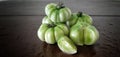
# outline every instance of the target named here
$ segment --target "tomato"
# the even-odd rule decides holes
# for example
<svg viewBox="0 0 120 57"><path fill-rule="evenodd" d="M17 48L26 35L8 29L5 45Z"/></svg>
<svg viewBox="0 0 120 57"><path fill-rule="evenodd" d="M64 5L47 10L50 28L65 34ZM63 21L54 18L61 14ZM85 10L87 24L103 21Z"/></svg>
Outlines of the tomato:
<svg viewBox="0 0 120 57"><path fill-rule="evenodd" d="M55 22L53 23L65 22L70 18L71 14L71 10L67 7L63 6L63 4L58 4L58 5L54 3L52 3L48 4L45 8L45 12L47 16L51 19L51 21Z"/></svg>
<svg viewBox="0 0 120 57"><path fill-rule="evenodd" d="M77 53L77 49L75 45L72 41L73 40L71 40L66 36L62 36L58 41L57 43L59 48L61 48L59 49L65 53L69 54L73 54Z"/></svg>
<svg viewBox="0 0 120 57"><path fill-rule="evenodd" d="M40 28L38 30L37 34L38 36L41 41L44 41L49 44L52 44L56 43L61 36L68 35L69 31L66 25L62 24L57 24L55 25L51 24L53 25L47 24L41 24Z"/></svg>
<svg viewBox="0 0 120 57"><path fill-rule="evenodd" d="M80 12L76 13L74 13L72 14L70 19L66 22L69 27L73 26L75 24L79 21L80 22L85 22L89 24L92 24L93 21L91 17L88 15L84 13Z"/></svg>
<svg viewBox="0 0 120 57"><path fill-rule="evenodd" d="M83 22L79 22L77 23L70 28L70 37L76 45L82 45L80 46L87 45L91 45L95 43L99 37L99 33L97 29L93 26L87 23Z"/></svg>
<svg viewBox="0 0 120 57"><path fill-rule="evenodd" d="M42 21L42 24L55 24L47 17L49 16L45 16Z"/></svg>

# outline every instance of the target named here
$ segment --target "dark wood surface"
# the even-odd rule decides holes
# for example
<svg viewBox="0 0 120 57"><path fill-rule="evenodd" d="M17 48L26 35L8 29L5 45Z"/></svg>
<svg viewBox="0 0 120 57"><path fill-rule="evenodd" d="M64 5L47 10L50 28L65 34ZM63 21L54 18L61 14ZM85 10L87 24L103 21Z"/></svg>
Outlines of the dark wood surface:
<svg viewBox="0 0 120 57"><path fill-rule="evenodd" d="M119 0L95 0L89 1L91 0L76 0L62 1L64 2L66 6L70 7L73 12L79 11L79 10L87 13L91 15L94 21L94 24L99 31L100 33L100 38L95 45L91 46L84 46L82 47L78 46L78 53L73 55L67 55L60 51L56 44L54 45L50 45L40 41L38 37L37 36L37 31L41 23L42 18L45 16L44 9L45 5L48 3L53 2L57 3L59 1L53 0L45 0L37 1L39 0L32 1L34 0L28 1L22 1L18 0L20 1L4 1L0 2L0 57L120 57L120 4Z"/></svg>
<svg viewBox="0 0 120 57"><path fill-rule="evenodd" d="M72 11L73 12L83 11L84 12L91 15L120 15L120 0L61 0L65 5L65 6L69 7ZM31 1L22 1L18 0L20 1L6 1L0 2L0 15L45 15L44 10L44 9L46 5L46 4L51 3L58 3L59 0L42 0L38 1L40 0L33 1L35 0Z"/></svg>

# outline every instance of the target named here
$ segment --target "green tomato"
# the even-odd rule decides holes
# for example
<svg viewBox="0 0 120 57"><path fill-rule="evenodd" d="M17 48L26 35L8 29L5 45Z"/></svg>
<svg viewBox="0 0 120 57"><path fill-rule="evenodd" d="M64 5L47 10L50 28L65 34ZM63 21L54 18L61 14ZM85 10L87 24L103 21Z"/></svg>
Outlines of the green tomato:
<svg viewBox="0 0 120 57"><path fill-rule="evenodd" d="M58 46L62 52L69 54L73 54L77 53L77 49L75 45L72 41L73 40L71 40L66 36L62 36L58 41L58 43L57 41Z"/></svg>
<svg viewBox="0 0 120 57"><path fill-rule="evenodd" d="M70 19L66 22L69 27L70 27L77 23L78 22L85 22L89 24L92 24L93 21L91 17L88 15L81 12L77 12L79 13L74 13L72 14Z"/></svg>
<svg viewBox="0 0 120 57"><path fill-rule="evenodd" d="M41 41L45 41L45 36L44 36L47 29L49 28L47 24L42 24L38 30L37 33L38 36Z"/></svg>
<svg viewBox="0 0 120 57"><path fill-rule="evenodd" d="M73 13L70 18L66 23L68 27L70 27L75 24L76 24L78 20L78 16L74 13Z"/></svg>
<svg viewBox="0 0 120 57"><path fill-rule="evenodd" d="M71 10L68 8L64 6L62 5L64 4L58 4L58 5L54 3L52 3L48 4L45 8L45 12L47 16L51 19L51 21L55 22L53 23L66 22L69 18L70 20L71 14Z"/></svg>
<svg viewBox="0 0 120 57"><path fill-rule="evenodd" d="M45 16L42 21L42 24L55 24L47 17L49 16Z"/></svg>
<svg viewBox="0 0 120 57"><path fill-rule="evenodd" d="M45 32L45 41L50 44L54 44L56 42L55 39L54 32L54 28L50 28L46 30L48 31Z"/></svg>
<svg viewBox="0 0 120 57"><path fill-rule="evenodd" d="M64 35L68 35L69 30L68 29L66 25L62 24L53 25L45 24L41 24L40 28L38 30L37 34L40 40L43 41L44 41L49 44L53 44L57 42L55 41L58 41L60 37Z"/></svg>
<svg viewBox="0 0 120 57"><path fill-rule="evenodd" d="M99 37L99 33L97 29L93 26L88 24L89 23L82 22L80 22L74 25L70 28L70 37L76 45L81 45L79 46L87 45L91 45L95 43Z"/></svg>

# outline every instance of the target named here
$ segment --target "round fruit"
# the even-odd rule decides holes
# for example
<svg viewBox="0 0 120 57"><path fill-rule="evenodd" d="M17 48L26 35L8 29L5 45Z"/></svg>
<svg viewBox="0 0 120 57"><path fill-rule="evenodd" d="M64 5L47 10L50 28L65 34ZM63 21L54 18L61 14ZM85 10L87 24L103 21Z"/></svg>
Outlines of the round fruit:
<svg viewBox="0 0 120 57"><path fill-rule="evenodd" d="M62 3L58 4L58 5L54 3L52 3L48 4L45 8L45 12L46 14L51 20L52 21L55 23L61 22L65 22L70 18L71 14L71 10L63 5Z"/></svg>
<svg viewBox="0 0 120 57"><path fill-rule="evenodd" d="M41 24L40 28L38 30L37 34L40 40L43 41L44 41L49 44L53 44L57 42L55 41L58 41L59 38L64 35L68 35L69 32L67 26L63 24L52 25L46 24Z"/></svg>
<svg viewBox="0 0 120 57"><path fill-rule="evenodd" d="M49 16L45 16L42 21L42 24L55 24L47 17Z"/></svg>
<svg viewBox="0 0 120 57"><path fill-rule="evenodd" d="M80 12L76 13L74 13L72 14L70 19L66 22L69 27L70 25L70 27L77 23L78 21L81 22L85 22L89 24L92 24L93 21L91 17L88 15L84 13Z"/></svg>
<svg viewBox="0 0 120 57"><path fill-rule="evenodd" d="M82 45L80 46L85 45L91 45L95 43L99 37L99 33L97 29L93 26L88 24L89 23L82 22L78 22L80 23L77 23L70 28L70 37L76 45Z"/></svg>

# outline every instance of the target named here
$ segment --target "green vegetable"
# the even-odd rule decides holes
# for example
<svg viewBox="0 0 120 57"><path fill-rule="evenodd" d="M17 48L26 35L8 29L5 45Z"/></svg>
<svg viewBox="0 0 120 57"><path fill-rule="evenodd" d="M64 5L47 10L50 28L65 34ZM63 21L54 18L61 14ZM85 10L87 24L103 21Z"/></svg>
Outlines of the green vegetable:
<svg viewBox="0 0 120 57"><path fill-rule="evenodd" d="M70 25L70 27L77 23L78 21L81 22L85 22L89 24L92 24L93 21L91 17L88 15L81 12L76 13L72 14L70 19L66 22L69 27Z"/></svg>
<svg viewBox="0 0 120 57"><path fill-rule="evenodd" d="M66 25L62 24L57 24L55 25L51 24L53 25L47 24L41 24L40 28L39 28L37 33L40 40L43 41L44 41L49 44L53 44L57 42L55 41L58 41L60 37L64 35L68 35L69 31Z"/></svg>
<svg viewBox="0 0 120 57"><path fill-rule="evenodd" d="M71 16L71 10L63 5L62 3L57 5L58 4L52 3L48 4L45 8L45 12L47 16L51 19L51 21L55 22L53 23L66 22Z"/></svg>
<svg viewBox="0 0 120 57"><path fill-rule="evenodd" d="M67 7L66 7L61 3L57 4L53 3L49 3L51 4L47 4L45 8L45 10L46 16L43 18L42 23L37 32L37 34L40 40L45 42L49 44L55 44L57 41L57 44L61 51L67 54L75 54L77 53L77 49L76 45L81 45L79 46L88 45L92 45L97 41L99 37L99 33L97 29L93 26L92 25L93 20L92 19L90 16L84 13L80 12L71 14L71 10ZM68 28L69 26L69 30Z"/></svg>
<svg viewBox="0 0 120 57"><path fill-rule="evenodd" d="M61 48L59 49L65 53L69 54L73 54L77 53L77 49L73 42L66 36L62 36L58 41L57 43L59 48Z"/></svg>
<svg viewBox="0 0 120 57"><path fill-rule="evenodd" d="M94 26L88 24L88 23L83 22L79 22L77 23L70 28L70 37L76 45L82 45L80 46L86 45L90 45L94 44L97 40L99 36L99 32L97 30Z"/></svg>
<svg viewBox="0 0 120 57"><path fill-rule="evenodd" d="M55 24L47 17L49 16L45 16L42 21L42 24Z"/></svg>

